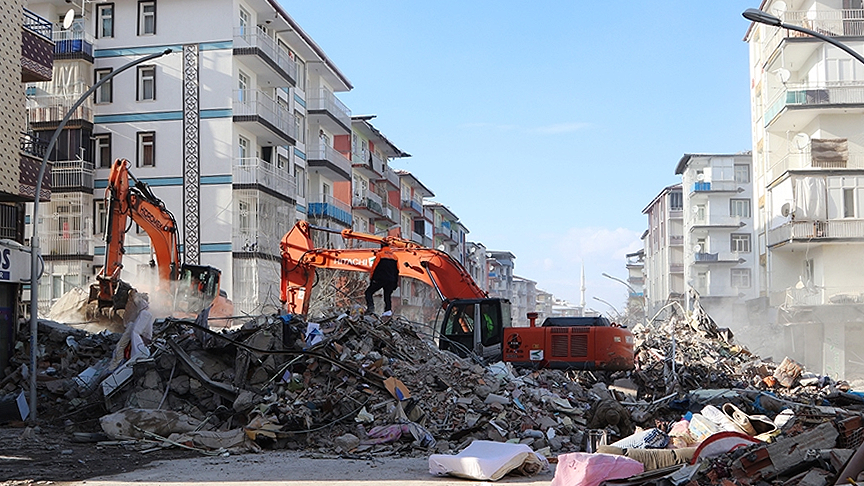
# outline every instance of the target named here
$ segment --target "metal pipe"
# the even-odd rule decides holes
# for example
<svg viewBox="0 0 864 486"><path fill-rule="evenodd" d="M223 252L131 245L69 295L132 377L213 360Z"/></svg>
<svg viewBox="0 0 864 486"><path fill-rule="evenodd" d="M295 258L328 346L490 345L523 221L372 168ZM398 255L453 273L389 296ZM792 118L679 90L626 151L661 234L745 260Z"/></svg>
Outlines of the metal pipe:
<svg viewBox="0 0 864 486"><path fill-rule="evenodd" d="M39 223L38 214L43 180L50 155L63 129L78 107L101 86L118 74L136 65L162 56L171 53L173 49L169 49L132 61L109 73L90 88L72 105L53 133L42 160L36 183L32 216L31 257L30 302L30 385L29 401L30 413L29 422L35 426L37 420L36 363L37 358L38 308L38 289L40 274L38 266L39 260L39 234L38 227Z"/></svg>

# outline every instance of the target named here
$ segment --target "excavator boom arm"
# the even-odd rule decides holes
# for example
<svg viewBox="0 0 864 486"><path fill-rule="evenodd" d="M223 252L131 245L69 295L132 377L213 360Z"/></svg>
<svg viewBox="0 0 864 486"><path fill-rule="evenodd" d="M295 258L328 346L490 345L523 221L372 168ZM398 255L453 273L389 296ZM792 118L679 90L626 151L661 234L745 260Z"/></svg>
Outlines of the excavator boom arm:
<svg viewBox="0 0 864 486"><path fill-rule="evenodd" d="M282 272L280 298L290 313L307 314L309 304L308 299L314 280L315 269L320 268L364 272L370 272L379 249L326 249L314 248L310 233L311 227L306 221L300 221L281 240L282 262ZM400 276L416 279L437 288L445 300L479 298L486 298L488 294L479 287L460 263L445 252L420 246L412 243L399 247L397 243L407 241L391 237L379 237L346 230L341 232L342 237L370 242L388 242L391 246L390 251L397 256Z"/></svg>

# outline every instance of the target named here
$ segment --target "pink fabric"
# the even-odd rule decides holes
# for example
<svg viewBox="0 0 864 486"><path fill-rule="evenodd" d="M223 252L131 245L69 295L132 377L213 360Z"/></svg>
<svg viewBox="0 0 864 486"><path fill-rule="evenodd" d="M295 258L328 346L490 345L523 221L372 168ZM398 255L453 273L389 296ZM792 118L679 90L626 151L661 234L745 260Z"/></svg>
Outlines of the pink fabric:
<svg viewBox="0 0 864 486"><path fill-rule="evenodd" d="M597 486L604 480L626 478L644 472L644 464L624 456L595 453L571 453L558 456L558 463L551 486Z"/></svg>

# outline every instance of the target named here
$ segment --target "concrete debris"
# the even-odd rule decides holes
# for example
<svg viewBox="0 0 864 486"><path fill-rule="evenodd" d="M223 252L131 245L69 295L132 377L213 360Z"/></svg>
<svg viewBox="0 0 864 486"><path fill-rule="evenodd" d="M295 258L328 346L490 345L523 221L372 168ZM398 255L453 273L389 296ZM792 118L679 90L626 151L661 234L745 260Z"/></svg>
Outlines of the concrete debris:
<svg viewBox="0 0 864 486"><path fill-rule="evenodd" d="M668 319L635 326L636 369L611 373L518 368L502 363L481 364L438 349L424 325L395 316L385 322L354 309L312 321L293 315L233 317L233 328L212 330L205 319L150 319L143 306L135 317L131 313L122 332L91 333L50 321L40 320L37 377L40 419L65 424L70 434L105 433L114 440L136 438L144 450L159 446L192 448L210 453L230 450L305 449L311 452L357 456L456 454L477 440L521 444L553 460L557 455L603 452L641 462L645 474L615 480L615 484L805 484L834 484L840 471L864 440L864 395L846 383L812 373L788 357L779 364L751 353L702 311L673 313ZM9 402L28 390L29 338L25 330L0 384L0 397ZM843 473L856 478L860 470ZM864 459L848 462L864 466Z"/></svg>

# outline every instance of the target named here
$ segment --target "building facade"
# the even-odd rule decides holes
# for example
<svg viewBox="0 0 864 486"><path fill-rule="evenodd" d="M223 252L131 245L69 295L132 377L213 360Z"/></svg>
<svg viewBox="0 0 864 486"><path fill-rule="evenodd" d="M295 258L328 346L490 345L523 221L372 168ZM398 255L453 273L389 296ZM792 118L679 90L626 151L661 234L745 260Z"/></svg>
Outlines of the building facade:
<svg viewBox="0 0 864 486"><path fill-rule="evenodd" d="M641 211L648 216L648 229L644 239L645 260L644 265L646 276L645 291L647 295L646 307L648 315L653 316L670 302L684 303L685 288L684 271L684 213L682 184L676 184L665 188Z"/></svg>
<svg viewBox="0 0 864 486"><path fill-rule="evenodd" d="M744 39L750 45L750 69L755 197L757 201L757 248L765 289L766 307L777 310L776 325L782 340L782 351L804 363L812 371L847 379L864 376L864 368L859 357L864 340L859 316L864 308L864 274L858 271L864 258L864 132L864 99L861 95L864 78L864 66L841 50L818 39L784 29L752 23ZM780 17L784 22L804 26L835 38L858 52L864 51L860 1L765 1L760 8Z"/></svg>
<svg viewBox="0 0 864 486"><path fill-rule="evenodd" d="M752 181L752 162L750 152L736 154L684 154L678 164L674 173L681 176L683 193L684 277L687 291L696 292L702 306L720 326L741 330L748 321L747 302L759 296L758 271L758 258L754 246L755 238Z"/></svg>

